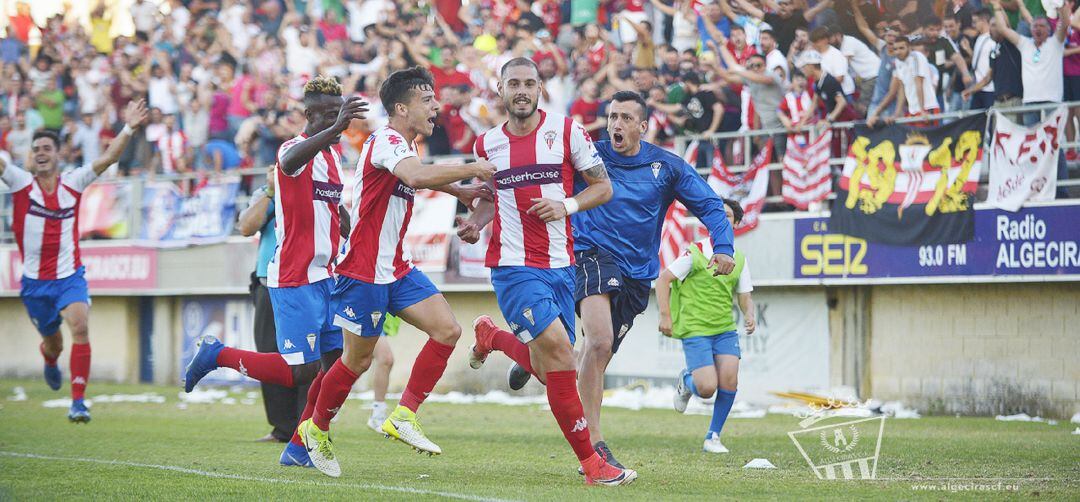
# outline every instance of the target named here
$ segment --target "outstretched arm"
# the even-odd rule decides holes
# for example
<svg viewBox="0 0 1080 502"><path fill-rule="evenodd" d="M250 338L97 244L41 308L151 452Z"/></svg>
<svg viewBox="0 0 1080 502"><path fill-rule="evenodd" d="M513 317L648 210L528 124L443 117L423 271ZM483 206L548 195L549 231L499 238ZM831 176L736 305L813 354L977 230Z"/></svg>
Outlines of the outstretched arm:
<svg viewBox="0 0 1080 502"><path fill-rule="evenodd" d="M329 147L348 127L352 119L364 120L367 109L367 103L360 98L355 96L347 99L336 114L337 118L332 126L295 144L279 157L280 167L287 176L294 176L321 151Z"/></svg>
<svg viewBox="0 0 1080 502"><path fill-rule="evenodd" d="M994 8L995 19L997 20L998 28L1002 36L1012 44L1017 45L1021 39L1020 35L1010 27L1008 20L1006 17L1000 0L991 0L991 4Z"/></svg>
<svg viewBox="0 0 1080 502"><path fill-rule="evenodd" d="M466 164L447 166L435 166L422 164L418 157L413 156L401 160L393 169L393 174L408 186L418 189L428 189L447 188L446 185L457 181L475 177L485 181L490 180L495 171L495 166L484 159L479 159L475 162Z"/></svg>
<svg viewBox="0 0 1080 502"><path fill-rule="evenodd" d="M701 220L709 231L713 246L713 257L711 263L717 265L717 272L726 275L734 269L734 237L733 230L726 216L723 201L689 164L682 162L675 188L676 199L685 205L689 211Z"/></svg>
<svg viewBox="0 0 1080 502"><path fill-rule="evenodd" d="M125 110L125 126L118 136L111 141L109 146L103 154L91 164L95 175L100 175L110 166L117 162L133 136L135 130L143 125L149 116L145 101L141 100L130 101Z"/></svg>

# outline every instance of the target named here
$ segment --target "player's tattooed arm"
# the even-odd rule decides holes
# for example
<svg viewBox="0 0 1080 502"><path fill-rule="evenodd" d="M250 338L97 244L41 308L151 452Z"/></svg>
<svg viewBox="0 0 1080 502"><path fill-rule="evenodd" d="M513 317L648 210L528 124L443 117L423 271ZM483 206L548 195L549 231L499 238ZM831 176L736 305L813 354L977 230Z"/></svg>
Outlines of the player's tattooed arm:
<svg viewBox="0 0 1080 502"><path fill-rule="evenodd" d="M570 215L583 210L587 210L607 202L612 196L612 187L604 163L600 163L579 173L589 186L573 197L569 197L560 201L546 198L534 198L530 200L534 203L527 212L535 215L545 222L551 222L563 219Z"/></svg>
<svg viewBox="0 0 1080 502"><path fill-rule="evenodd" d="M591 178L598 180L608 180L608 174L605 165L601 163L582 172L583 177L585 177L587 181Z"/></svg>

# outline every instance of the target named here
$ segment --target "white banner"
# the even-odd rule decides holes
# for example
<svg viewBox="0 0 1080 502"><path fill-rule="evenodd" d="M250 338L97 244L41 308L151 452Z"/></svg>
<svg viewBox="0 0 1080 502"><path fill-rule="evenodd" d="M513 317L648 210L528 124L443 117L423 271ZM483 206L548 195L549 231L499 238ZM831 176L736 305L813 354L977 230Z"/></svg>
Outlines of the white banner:
<svg viewBox="0 0 1080 502"><path fill-rule="evenodd" d="M1027 201L1046 201L1055 199L1058 160L1061 153L1060 145L1063 140L1067 111L1066 107L1060 107L1039 125L1030 128L1015 124L999 112L995 112L995 131L989 155L989 192L986 200L992 206L1009 211L1018 211Z"/></svg>
<svg viewBox="0 0 1080 502"><path fill-rule="evenodd" d="M444 272L447 266L450 238L455 235L453 231L454 218L457 205L457 198L446 193L430 190L421 190L416 193L412 216L403 246L406 252L410 255L415 266L425 272Z"/></svg>
<svg viewBox="0 0 1080 502"><path fill-rule="evenodd" d="M829 389L830 348L827 304L824 289L801 289L788 291L754 291L753 296L757 311L757 330L753 335L745 336L741 314L737 318L742 356L740 364L738 398L755 404L768 404L784 402L769 392L794 391L825 391ZM658 311L653 294L648 308L636 321L607 370L607 374L616 376L669 378L673 381L685 366L681 341L664 337L658 333Z"/></svg>

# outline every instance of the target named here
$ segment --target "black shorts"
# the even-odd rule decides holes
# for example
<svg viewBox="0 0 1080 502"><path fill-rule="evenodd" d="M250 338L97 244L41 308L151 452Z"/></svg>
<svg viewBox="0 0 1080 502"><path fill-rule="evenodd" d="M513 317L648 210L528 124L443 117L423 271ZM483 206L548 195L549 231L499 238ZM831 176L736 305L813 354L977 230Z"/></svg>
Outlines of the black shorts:
<svg viewBox="0 0 1080 502"><path fill-rule="evenodd" d="M576 261L576 275L575 308L580 316L580 302L587 296L606 294L610 296L612 322L614 337L612 344L612 353L616 353L625 336L633 325L634 319L646 309L649 301L651 286L649 282L624 277L611 253L601 248L596 248L575 253Z"/></svg>

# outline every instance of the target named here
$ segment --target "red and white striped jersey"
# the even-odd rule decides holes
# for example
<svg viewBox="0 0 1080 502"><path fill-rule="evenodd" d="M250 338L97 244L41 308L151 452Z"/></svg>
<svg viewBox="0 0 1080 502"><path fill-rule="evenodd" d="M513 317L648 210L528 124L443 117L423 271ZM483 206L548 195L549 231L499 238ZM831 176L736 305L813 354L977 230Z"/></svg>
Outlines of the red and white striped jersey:
<svg viewBox="0 0 1080 502"><path fill-rule="evenodd" d="M32 174L14 165L9 161L1 179L11 189L13 202L13 217L12 228L19 249L23 257L23 275L29 279L48 280L62 279L74 274L81 265L78 228L78 216L82 192L96 179L97 175L89 164L85 166L60 174L56 189L51 193L47 193Z"/></svg>
<svg viewBox="0 0 1080 502"><path fill-rule="evenodd" d="M798 94L791 92L787 92L778 107L779 112L786 116L793 122L797 122L801 120L808 114L813 114L812 105L813 100L810 94L805 90Z"/></svg>
<svg viewBox="0 0 1080 502"><path fill-rule="evenodd" d="M275 230L278 244L267 271L268 287L294 287L314 283L331 277L340 239L338 208L343 188L340 153L333 147L321 151L295 174L289 176L281 169L281 156L291 148L309 137L305 133L283 143L277 152L278 164L275 173Z"/></svg>
<svg viewBox="0 0 1080 502"><path fill-rule="evenodd" d="M187 139L182 131L173 131L171 132L164 132L157 140L156 144L161 157L161 164L162 172L166 174L172 174L176 173L179 162L184 155L187 144Z"/></svg>
<svg viewBox="0 0 1080 502"><path fill-rule="evenodd" d="M474 149L477 157L485 158L497 167L493 180L495 187L495 213L486 261L487 267L526 266L537 268L556 268L574 265L573 244L570 218L546 223L534 214L527 214L534 198L560 200L573 195L575 172L589 169L603 163L589 136L581 125L562 115L548 114L541 110L539 126L526 136L513 136L504 126L493 128L477 138Z"/></svg>
<svg viewBox="0 0 1080 502"><path fill-rule="evenodd" d="M384 126L371 133L362 147L355 176L350 217L353 226L349 240L346 255L336 269L339 274L368 283L383 284L391 283L403 277L411 271L413 266L407 252L403 248L403 240L411 220L416 190L402 182L393 172L401 160L417 156L415 144L408 143L402 134L388 126Z"/></svg>

